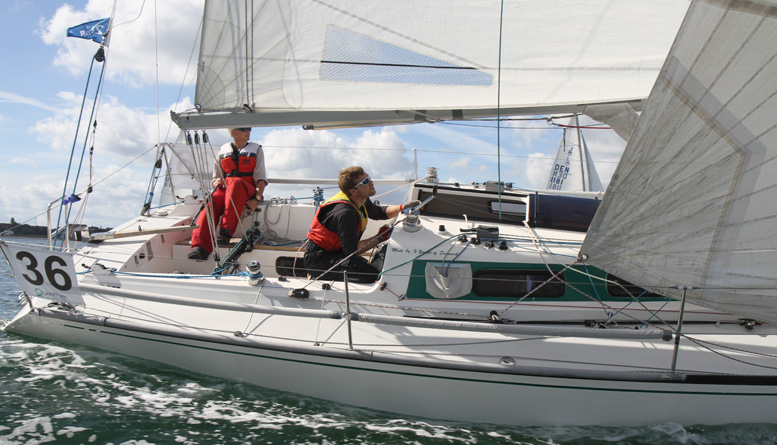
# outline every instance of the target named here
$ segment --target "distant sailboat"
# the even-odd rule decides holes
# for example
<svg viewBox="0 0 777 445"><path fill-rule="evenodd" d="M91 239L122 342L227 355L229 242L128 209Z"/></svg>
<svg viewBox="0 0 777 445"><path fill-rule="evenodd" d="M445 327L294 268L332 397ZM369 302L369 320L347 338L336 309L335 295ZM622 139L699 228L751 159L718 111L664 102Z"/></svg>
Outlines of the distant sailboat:
<svg viewBox="0 0 777 445"><path fill-rule="evenodd" d="M569 126L564 129L564 134L559 146L556 158L547 183L547 189L562 191L584 191L603 192L604 188L598 176L595 166L582 133L580 130L578 116L570 119Z"/></svg>

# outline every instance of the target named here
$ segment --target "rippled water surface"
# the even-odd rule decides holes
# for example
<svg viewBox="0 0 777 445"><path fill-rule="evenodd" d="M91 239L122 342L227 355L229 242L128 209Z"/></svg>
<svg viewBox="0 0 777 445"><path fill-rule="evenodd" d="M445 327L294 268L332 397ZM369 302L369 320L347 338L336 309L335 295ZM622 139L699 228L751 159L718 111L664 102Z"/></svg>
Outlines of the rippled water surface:
<svg viewBox="0 0 777 445"><path fill-rule="evenodd" d="M403 418L392 414L351 407L190 373L184 370L90 348L43 341L0 332L0 444L62 443L67 444L220 444L225 443L276 444L591 444L599 443L668 444L777 443L777 425L741 425L684 427L672 423L630 428L580 427L525 428L446 422L416 418ZM17 297L20 291L3 258L0 262L0 320L9 321L20 308ZM516 404L532 402L516 400Z"/></svg>

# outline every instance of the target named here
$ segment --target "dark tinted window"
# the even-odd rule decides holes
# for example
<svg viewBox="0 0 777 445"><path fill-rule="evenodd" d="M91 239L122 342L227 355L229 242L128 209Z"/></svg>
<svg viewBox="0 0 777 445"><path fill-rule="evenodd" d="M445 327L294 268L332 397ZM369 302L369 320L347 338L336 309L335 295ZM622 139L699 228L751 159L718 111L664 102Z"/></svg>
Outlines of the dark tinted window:
<svg viewBox="0 0 777 445"><path fill-rule="evenodd" d="M448 217L459 219L464 219L463 215L467 215L470 220L493 221L500 221L498 213L498 202L494 198L494 193L480 192L471 192L467 194L453 194L445 190L440 190L436 198L426 204L421 213L425 215ZM502 203L502 222L522 222L525 218L525 204L515 199L503 198ZM418 200L424 200L432 195L431 193L421 190L418 196Z"/></svg>
<svg viewBox="0 0 777 445"><path fill-rule="evenodd" d="M479 296L521 298L531 291L537 289L531 296L538 298L555 298L563 296L565 292L565 282L562 274L559 279L552 276L550 272L533 270L480 270L473 273L473 292Z"/></svg>
<svg viewBox="0 0 777 445"><path fill-rule="evenodd" d="M281 276L286 276L307 277L307 271L304 266L303 260L302 258L288 257L281 256L276 259L276 273Z"/></svg>
<svg viewBox="0 0 777 445"><path fill-rule="evenodd" d="M597 198L582 198L565 196L530 194L530 211L528 219L529 225L533 227L555 228L564 230L587 231L591 221L595 215L599 202Z"/></svg>
<svg viewBox="0 0 777 445"><path fill-rule="evenodd" d="M653 293L648 293L645 289L630 283L613 275L608 274L606 278L608 280L607 285L607 291L611 296L620 298L651 297L663 297Z"/></svg>

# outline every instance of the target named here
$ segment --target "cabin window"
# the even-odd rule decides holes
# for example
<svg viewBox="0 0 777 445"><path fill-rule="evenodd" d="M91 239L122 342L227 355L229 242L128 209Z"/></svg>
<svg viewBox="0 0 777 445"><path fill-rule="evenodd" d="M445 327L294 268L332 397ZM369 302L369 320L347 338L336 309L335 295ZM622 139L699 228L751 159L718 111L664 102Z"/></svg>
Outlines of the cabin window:
<svg viewBox="0 0 777 445"><path fill-rule="evenodd" d="M492 297L520 298L535 290L530 297L539 298L558 298L563 296L565 292L565 283L563 275L559 274L559 278L554 278L550 272L538 270L479 270L473 274L473 291L477 296Z"/></svg>
<svg viewBox="0 0 777 445"><path fill-rule="evenodd" d="M529 196L530 209L527 223L532 227L538 227L564 230L587 231L599 205L599 200L595 198L584 198L564 196L535 194Z"/></svg>
<svg viewBox="0 0 777 445"><path fill-rule="evenodd" d="M451 194L441 191L436 198L428 202L420 213L424 215L454 218L463 220L465 214L469 220L488 221L507 223L521 223L525 218L526 207L524 203L513 199L512 201L502 200L502 217L500 221L498 202L491 193L481 192L459 195ZM417 197L422 201L433 195L425 190L421 190Z"/></svg>
<svg viewBox="0 0 777 445"><path fill-rule="evenodd" d="M276 273L280 276L307 277L307 271L304 266L303 259L299 258L285 256L281 256L276 259L275 265Z"/></svg>
<svg viewBox="0 0 777 445"><path fill-rule="evenodd" d="M501 213L504 215L520 216L518 217L524 218L526 213L526 204L520 203L501 201ZM500 201L496 200L489 202L491 213L499 216L500 210Z"/></svg>
<svg viewBox="0 0 777 445"><path fill-rule="evenodd" d="M607 285L607 291L612 297L621 298L635 298L654 297L663 298L662 296L654 293L651 293L640 287L630 283L622 279L610 274L607 274L606 279L608 280Z"/></svg>

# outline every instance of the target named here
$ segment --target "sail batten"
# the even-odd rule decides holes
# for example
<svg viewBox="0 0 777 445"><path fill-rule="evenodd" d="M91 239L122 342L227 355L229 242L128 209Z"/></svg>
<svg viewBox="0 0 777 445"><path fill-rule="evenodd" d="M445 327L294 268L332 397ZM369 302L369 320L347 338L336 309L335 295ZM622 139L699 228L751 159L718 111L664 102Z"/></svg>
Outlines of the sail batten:
<svg viewBox="0 0 777 445"><path fill-rule="evenodd" d="M212 127L211 113L220 123L226 113L249 125L347 125L339 113L365 113L363 119L352 119L351 125L372 125L455 119L462 118L534 113L540 108L555 112L579 112L584 105L633 102L645 99L658 73L687 6L687 1L645 0L623 3L600 0L570 0L550 3L536 0L500 3L487 0L401 0L380 3L351 0L307 0L236 2L214 0L206 2L195 102L198 110L174 115L175 122L186 129L193 126ZM434 119L418 120L413 112L433 110ZM403 114L383 121L388 112ZM500 55L500 25L503 42Z"/></svg>
<svg viewBox="0 0 777 445"><path fill-rule="evenodd" d="M694 1L643 111L581 250L592 263L630 282L659 293L680 298L680 287L692 287L686 295L694 303L761 320L777 322L777 236L775 232L777 189L777 133L774 118L777 112L777 62L772 45L777 39L777 1L740 2Z"/></svg>

